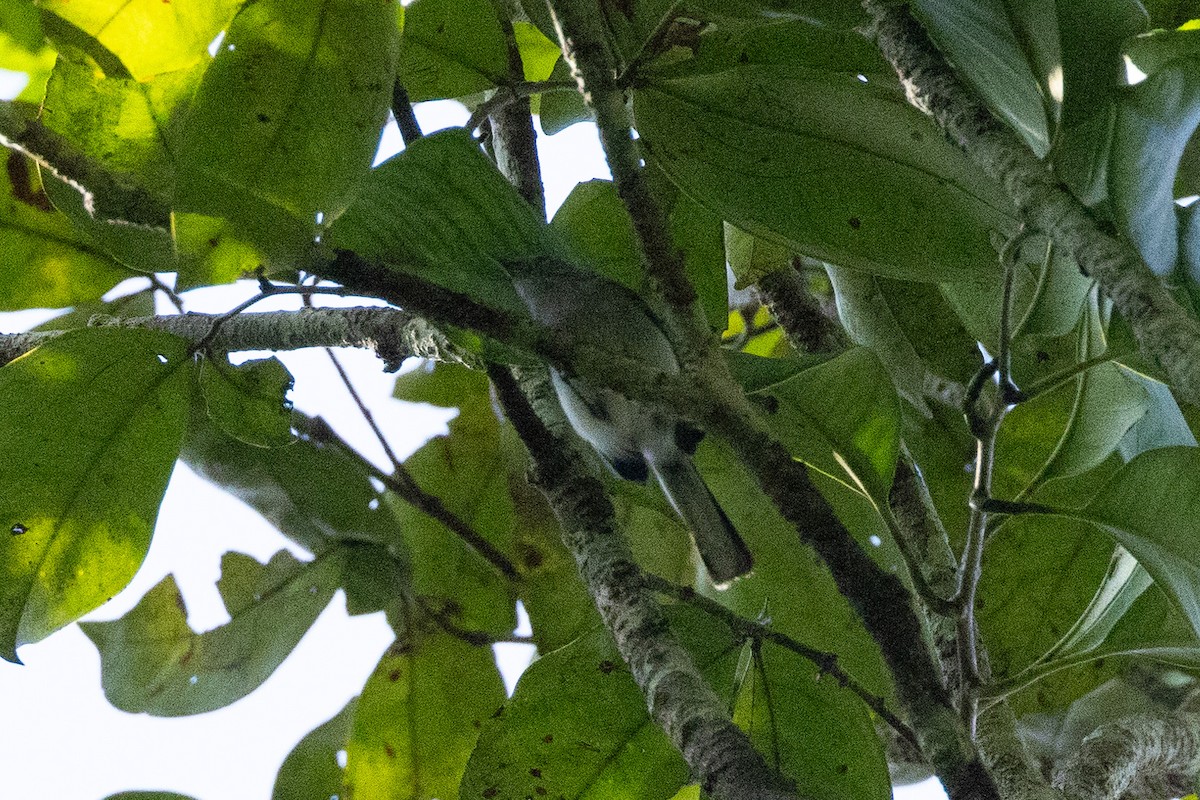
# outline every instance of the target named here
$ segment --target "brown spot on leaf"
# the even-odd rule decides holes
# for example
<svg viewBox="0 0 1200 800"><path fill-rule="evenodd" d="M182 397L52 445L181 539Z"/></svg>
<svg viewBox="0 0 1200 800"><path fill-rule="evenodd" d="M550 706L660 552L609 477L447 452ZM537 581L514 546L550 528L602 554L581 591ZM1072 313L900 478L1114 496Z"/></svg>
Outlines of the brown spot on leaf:
<svg viewBox="0 0 1200 800"><path fill-rule="evenodd" d="M495 786L487 787L482 793L483 798L493 798L497 796L499 792L499 788Z"/></svg>
<svg viewBox="0 0 1200 800"><path fill-rule="evenodd" d="M600 663L598 669L604 674L610 674L616 667L613 661L609 660L605 660Z"/></svg>
<svg viewBox="0 0 1200 800"><path fill-rule="evenodd" d="M385 743L384 747L385 753L388 758L395 758L395 751L393 747L389 744Z"/></svg>
<svg viewBox="0 0 1200 800"><path fill-rule="evenodd" d="M545 744L551 744L553 741L553 734L546 734L542 740Z"/></svg>
<svg viewBox="0 0 1200 800"><path fill-rule="evenodd" d="M856 217L851 217L848 222L852 229L857 230L861 227L861 222L860 218Z"/></svg>
<svg viewBox="0 0 1200 800"><path fill-rule="evenodd" d="M533 767L535 768L530 768L529 773L532 777L540 779L542 776L542 772L539 768Z"/></svg>

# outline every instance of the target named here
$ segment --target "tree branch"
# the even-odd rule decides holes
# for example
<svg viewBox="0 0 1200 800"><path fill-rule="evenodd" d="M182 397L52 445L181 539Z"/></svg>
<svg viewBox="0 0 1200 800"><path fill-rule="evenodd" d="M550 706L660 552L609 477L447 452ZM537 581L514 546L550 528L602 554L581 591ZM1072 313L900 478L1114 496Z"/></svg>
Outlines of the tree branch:
<svg viewBox="0 0 1200 800"><path fill-rule="evenodd" d="M685 319L691 319L696 294L686 276L681 252L672 241L666 215L651 192L637 147L631 136L631 120L623 92L617 83L613 59L607 47L602 12L593 0L556 0L551 7L565 58L570 65L586 104L593 114L617 191L629 212L644 253L650 275L665 299Z"/></svg>
<svg viewBox="0 0 1200 800"><path fill-rule="evenodd" d="M1095 278L1131 326L1142 350L1160 363L1170 377L1173 388L1193 404L1200 404L1200 323L1173 299L1157 277L1147 268L1131 244L1108 235L1090 213L1019 138L983 104L955 74L906 3L866 0L862 4L873 19L870 35L897 72L914 105L924 110L982 171L1001 185L1023 216L1034 227L1054 239L1056 246L1069 253L1084 272Z"/></svg>
<svg viewBox="0 0 1200 800"><path fill-rule="evenodd" d="M800 272L801 260L795 257L788 267L765 275L757 281L757 285L769 310L781 327L788 341L797 352L816 353L835 353L845 349L849 343L845 332L837 323L826 316L817 301L806 289Z"/></svg>
<svg viewBox="0 0 1200 800"><path fill-rule="evenodd" d="M282 351L313 347L333 347L342 346L370 348L383 360L388 371L394 371L410 356L477 366L475 357L452 343L436 328L420 317L405 311L383 307L357 307L353 308L323 308L240 314L224 320L207 346L222 351L267 350ZM89 320L89 327L141 328L168 332L197 344L213 332L213 327L224 315L186 314L149 317L121 318L98 315ZM38 346L67 332L55 330L0 335L0 366Z"/></svg>
<svg viewBox="0 0 1200 800"><path fill-rule="evenodd" d="M1133 716L1102 727L1087 737L1070 759L1057 770L1052 781L1069 798L1081 800L1119 800L1124 797L1178 797L1193 791L1200 768L1200 713L1148 714Z"/></svg>
<svg viewBox="0 0 1200 800"><path fill-rule="evenodd" d="M601 482L584 470L577 445L552 433L539 417L511 373L494 365L488 371L506 414L530 452L533 465L532 482L542 491L560 520L565 544L574 556L581 575L634 678L645 695L650 713L682 754L706 792L718 800L782 800L796 797L794 787L770 769L744 733L728 719L725 708L675 637L660 607L654 602L624 536L615 521L613 508ZM548 392L537 394L554 406Z"/></svg>

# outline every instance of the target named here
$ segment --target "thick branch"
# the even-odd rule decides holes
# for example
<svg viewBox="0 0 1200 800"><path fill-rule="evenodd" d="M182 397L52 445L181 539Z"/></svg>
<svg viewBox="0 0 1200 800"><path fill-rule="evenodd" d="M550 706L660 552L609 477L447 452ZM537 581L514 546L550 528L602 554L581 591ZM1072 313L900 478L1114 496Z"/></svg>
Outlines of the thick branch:
<svg viewBox="0 0 1200 800"><path fill-rule="evenodd" d="M1071 800L1119 800L1123 797L1174 797L1193 791L1200 768L1200 713L1173 713L1161 715L1147 714L1127 718L1101 728L1085 739L1071 760L1056 771L1053 782Z"/></svg>
<svg viewBox="0 0 1200 800"><path fill-rule="evenodd" d="M551 5L565 58L570 64L586 104L593 114L617 191L630 214L651 275L669 304L678 310L685 319L690 318L696 294L685 274L682 255L672 240L666 215L651 192L637 147L631 135L632 123L623 92L617 83L614 63L607 46L602 11L593 0L556 0Z"/></svg>
<svg viewBox="0 0 1200 800"><path fill-rule="evenodd" d="M799 352L816 353L835 353L845 349L848 344L846 333L837 323L826 316L817 300L805 289L803 277L799 272L800 261L796 259L789 267L768 274L759 279L757 285L771 313L781 327L789 343Z"/></svg>
<svg viewBox="0 0 1200 800"><path fill-rule="evenodd" d="M195 314L149 317L121 318L98 315L89 321L89 326L139 328L166 331L197 344L212 332L214 324L221 323L207 345L218 351L268 350L281 351L312 347L350 346L374 349L389 371L398 369L405 358L412 356L475 365L474 357L452 344L434 327L422 318L401 310L383 307L359 307L355 308L312 308L299 310L240 314L226 318L221 315ZM6 363L39 345L68 331L46 331L0 335L0 364Z"/></svg>
<svg viewBox="0 0 1200 800"><path fill-rule="evenodd" d="M615 522L614 511L601 483L580 466L584 463L574 444L551 433L508 371L495 367L488 369L503 408L529 450L533 463L533 483L545 494L561 523L564 541L575 558L580 573L637 684L645 692L650 713L682 754L707 793L718 800L780 800L797 797L786 779L771 771L744 733L728 719L725 708L670 629L669 624L646 585L622 531ZM547 392L533 393L554 405Z"/></svg>
<svg viewBox="0 0 1200 800"><path fill-rule="evenodd" d="M1161 364L1171 378L1172 386L1191 402L1200 404L1200 325L1172 297L1155 275L1147 268L1131 244L1108 235L1089 212L1020 139L983 104L955 74L906 4L894 4L885 0L864 0L863 5L874 20L871 32L880 50L897 72L915 105L930 114L942 130L988 175L1002 186L1029 224L1053 238L1057 247L1070 254L1082 270L1094 277L1131 326L1142 350Z"/></svg>

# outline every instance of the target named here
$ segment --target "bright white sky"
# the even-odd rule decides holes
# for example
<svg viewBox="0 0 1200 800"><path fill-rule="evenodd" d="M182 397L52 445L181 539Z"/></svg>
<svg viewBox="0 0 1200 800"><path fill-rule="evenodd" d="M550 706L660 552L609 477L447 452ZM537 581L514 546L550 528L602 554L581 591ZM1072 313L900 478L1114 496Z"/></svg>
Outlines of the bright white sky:
<svg viewBox="0 0 1200 800"><path fill-rule="evenodd" d="M128 789L164 789L206 800L268 800L277 768L300 737L335 714L363 685L392 636L381 615L349 618L340 592L293 653L261 688L228 708L198 716L168 719L126 714L107 705L100 684L98 654L74 624L40 643L21 647L22 667L0 661L0 780L4 796L26 800L95 800ZM238 550L265 562L281 546L306 557L256 514L179 465L171 479L147 560L130 587L87 619L119 618L168 573L174 575L186 600L191 627L203 631L228 621L215 587L222 552ZM399 403L389 397L393 379L371 353L343 349L339 354L398 454L404 458L430 436L445 430L447 411ZM386 461L322 351L302 351L279 354L297 379L292 397L298 409L327 418L344 437L383 467ZM578 125L539 142L551 213L579 181L608 176L593 125ZM189 292L187 310L220 313L255 293L253 285ZM466 123L467 111L454 102L421 104L416 111L425 132ZM500 661L509 689L529 659L528 648L508 644ZM51 315L32 313L0 315L0 331L26 329ZM897 791L904 800L926 800L943 795L936 783ZM394 123L386 130L380 154L390 154L401 147ZM272 298L254 309L296 308L295 298Z"/></svg>

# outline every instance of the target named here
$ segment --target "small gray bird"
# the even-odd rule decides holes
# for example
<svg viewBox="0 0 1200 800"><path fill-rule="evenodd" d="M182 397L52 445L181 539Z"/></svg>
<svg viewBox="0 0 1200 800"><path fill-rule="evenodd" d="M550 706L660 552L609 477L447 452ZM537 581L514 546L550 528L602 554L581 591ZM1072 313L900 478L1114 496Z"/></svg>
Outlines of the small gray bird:
<svg viewBox="0 0 1200 800"><path fill-rule="evenodd" d="M621 478L643 483L652 471L670 503L693 534L699 552L713 583L721 589L753 568L749 550L705 484L690 458L703 435L660 407L634 401L610 389L594 386L579 378L568 378L551 368L551 379L563 409L576 432L592 446ZM616 283L552 257L510 266L515 288L538 324L561 330L596 347L636 360L667 373L677 373L680 367L660 322L636 294Z"/></svg>

